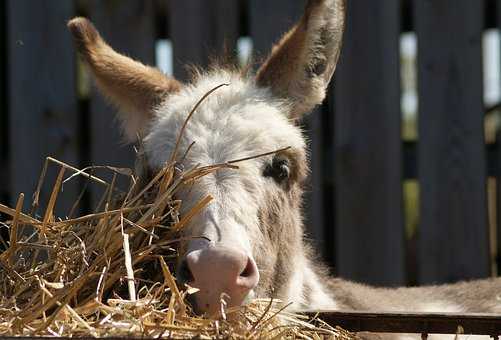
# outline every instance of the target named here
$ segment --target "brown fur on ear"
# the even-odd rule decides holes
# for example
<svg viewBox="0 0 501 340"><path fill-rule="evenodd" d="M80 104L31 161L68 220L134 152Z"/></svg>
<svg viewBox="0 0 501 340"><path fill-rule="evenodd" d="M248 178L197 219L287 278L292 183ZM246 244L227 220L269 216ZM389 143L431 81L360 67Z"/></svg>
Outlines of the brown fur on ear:
<svg viewBox="0 0 501 340"><path fill-rule="evenodd" d="M256 80L258 85L271 88L275 95L291 100L292 106L291 118L298 118L305 113L311 110L323 101L327 87L334 72L340 53L345 22L346 0L309 0L302 18L274 47L271 54L258 71Z"/></svg>
<svg viewBox="0 0 501 340"><path fill-rule="evenodd" d="M69 20L68 27L74 38L79 53L89 65L98 86L102 93L112 101L121 111L119 116L122 122L125 135L129 141L137 140L137 134L142 132L152 117L154 107L160 103L169 93L178 91L182 86L179 82L166 76L158 69L144 65L114 51L102 38L92 23L85 18L80 17Z"/></svg>

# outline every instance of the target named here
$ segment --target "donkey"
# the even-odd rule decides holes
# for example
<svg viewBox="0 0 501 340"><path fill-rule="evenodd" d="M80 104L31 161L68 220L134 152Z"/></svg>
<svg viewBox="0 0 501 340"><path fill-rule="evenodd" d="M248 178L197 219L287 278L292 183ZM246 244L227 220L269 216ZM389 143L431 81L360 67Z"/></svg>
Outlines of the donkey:
<svg viewBox="0 0 501 340"><path fill-rule="evenodd" d="M159 171L170 158L176 144L179 131L190 111L201 97L222 84L228 85L219 88L201 104L189 122L180 141L180 149L186 149L194 142L188 154L180 161L185 168L208 164L222 163L276 150L280 152L242 162L237 169L221 169L195 183L189 192L180 192L179 197L187 208L210 193L216 200L183 229L186 236L204 237L188 241L177 271L190 285L201 289L195 296L195 309L202 313L213 314L219 310L222 293L226 294L229 306L240 306L250 297L274 297L293 304L295 310L316 309L377 311L448 312L486 312L501 313L501 278L452 285L393 289L375 288L327 276L327 269L317 263L313 250L305 243L301 202L304 183L308 173L306 142L297 120L322 102L339 57L345 21L345 0L309 0L302 18L275 46L256 74L249 75L219 67L196 73L191 83L185 84L168 77L155 68L144 65L118 53L108 46L92 24L86 18L75 18L68 24L80 54L89 66L99 89L117 107L125 138L130 142L141 141L150 171Z"/></svg>

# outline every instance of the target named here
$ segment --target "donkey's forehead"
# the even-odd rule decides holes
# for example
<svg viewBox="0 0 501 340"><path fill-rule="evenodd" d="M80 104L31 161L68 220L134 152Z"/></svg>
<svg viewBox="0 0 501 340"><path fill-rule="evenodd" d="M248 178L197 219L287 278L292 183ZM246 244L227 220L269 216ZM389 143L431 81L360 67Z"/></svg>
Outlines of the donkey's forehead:
<svg viewBox="0 0 501 340"><path fill-rule="evenodd" d="M230 84L218 89L203 102L191 118L181 139L180 152L183 153L191 143L195 143L187 159L188 165L220 163L275 150L289 146L302 153L305 147L301 130L290 121L287 116L289 108L286 102L273 97L270 90L257 87L252 80L245 79L236 74L221 72L200 77L196 83L186 87L178 93L169 97L156 109L156 117L149 130L144 142L150 165L155 168L161 167L170 156L178 137L179 132L189 113L198 101L209 91L221 84Z"/></svg>

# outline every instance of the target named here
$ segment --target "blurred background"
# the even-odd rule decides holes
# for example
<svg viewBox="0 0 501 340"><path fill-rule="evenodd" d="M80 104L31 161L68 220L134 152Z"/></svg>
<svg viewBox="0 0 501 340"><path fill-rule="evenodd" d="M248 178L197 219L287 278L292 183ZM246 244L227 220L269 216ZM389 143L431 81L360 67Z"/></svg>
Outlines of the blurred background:
<svg viewBox="0 0 501 340"><path fill-rule="evenodd" d="M349 279L385 286L439 283L497 275L501 267L501 198L501 147L498 143L501 99L500 46L501 2L494 0L348 0L347 30L340 63L325 104L305 119L304 123L311 151L311 175L305 207L308 236L335 273ZM155 64L168 74L187 80L186 64L208 65L211 56L225 55L236 63L247 64L250 58L256 62L265 57L271 46L300 16L306 1L300 0L1 0L0 8L0 201L14 206L20 191L27 194L24 211L30 211L30 202L46 157L50 156L80 168L95 165L133 167L134 147L122 143L111 109L98 94L77 57L65 24L74 15L83 15L92 19L107 41L117 50L149 64ZM80 179L74 179L64 184L58 207L60 216L87 213L96 207L104 189ZM47 184L41 194L42 207L47 201L59 168L52 165L47 169ZM112 173L104 168L92 172L109 180ZM72 206L78 196L82 199L77 207ZM128 185L124 177L119 184Z"/></svg>

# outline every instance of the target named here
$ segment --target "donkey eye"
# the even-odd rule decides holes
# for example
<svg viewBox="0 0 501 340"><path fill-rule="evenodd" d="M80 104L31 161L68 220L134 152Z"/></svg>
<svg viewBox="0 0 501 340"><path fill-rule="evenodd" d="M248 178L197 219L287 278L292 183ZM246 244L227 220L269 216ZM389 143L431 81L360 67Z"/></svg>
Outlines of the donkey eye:
<svg viewBox="0 0 501 340"><path fill-rule="evenodd" d="M274 179L277 183L281 183L288 179L290 175L290 165L288 159L279 158L275 157L270 165L269 163L264 170L263 175L265 177L270 177Z"/></svg>

